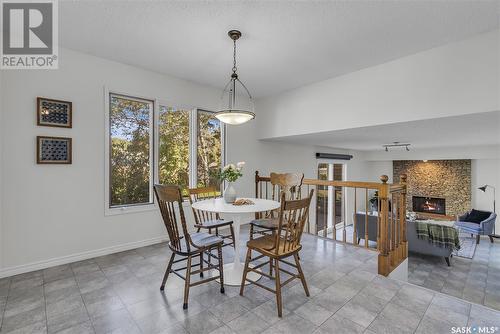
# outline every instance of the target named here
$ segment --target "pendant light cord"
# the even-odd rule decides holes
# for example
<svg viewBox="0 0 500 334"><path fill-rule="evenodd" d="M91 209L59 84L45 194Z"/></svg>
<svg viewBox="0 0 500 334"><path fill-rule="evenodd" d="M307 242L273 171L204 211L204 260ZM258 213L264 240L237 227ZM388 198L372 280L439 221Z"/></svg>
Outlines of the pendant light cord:
<svg viewBox="0 0 500 334"><path fill-rule="evenodd" d="M236 73L237 69L236 64L236 40L233 40L233 67L232 69L233 73Z"/></svg>

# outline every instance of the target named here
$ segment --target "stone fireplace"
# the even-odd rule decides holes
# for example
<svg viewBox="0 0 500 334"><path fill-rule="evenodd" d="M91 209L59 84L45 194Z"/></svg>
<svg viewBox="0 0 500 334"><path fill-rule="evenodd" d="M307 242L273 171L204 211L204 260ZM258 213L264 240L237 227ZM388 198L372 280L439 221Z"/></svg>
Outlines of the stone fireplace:
<svg viewBox="0 0 500 334"><path fill-rule="evenodd" d="M408 175L407 184L407 210L434 213L445 214L451 216L460 215L471 209L471 160L430 160L425 162L421 160L400 160L398 161L393 161L393 179L396 183L399 182L399 176L404 173Z"/></svg>

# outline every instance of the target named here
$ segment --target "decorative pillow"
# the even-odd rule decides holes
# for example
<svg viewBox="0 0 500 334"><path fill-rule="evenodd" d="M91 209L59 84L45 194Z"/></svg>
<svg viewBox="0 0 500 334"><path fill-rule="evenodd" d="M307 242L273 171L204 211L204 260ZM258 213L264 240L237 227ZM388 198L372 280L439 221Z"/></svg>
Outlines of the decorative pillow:
<svg viewBox="0 0 500 334"><path fill-rule="evenodd" d="M465 220L468 222L476 223L478 224L490 217L491 213L491 212L482 211L473 209L467 216Z"/></svg>

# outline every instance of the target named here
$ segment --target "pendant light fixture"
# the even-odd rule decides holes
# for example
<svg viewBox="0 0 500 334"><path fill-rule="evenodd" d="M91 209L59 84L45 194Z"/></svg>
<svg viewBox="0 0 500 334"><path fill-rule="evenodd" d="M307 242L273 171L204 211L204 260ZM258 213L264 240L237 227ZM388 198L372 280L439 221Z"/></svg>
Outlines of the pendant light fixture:
<svg viewBox="0 0 500 334"><path fill-rule="evenodd" d="M245 123L255 118L254 109L254 105L252 97L249 91L246 87L240 80L237 73L236 58L236 42L241 36L241 32L237 30L230 30L228 33L229 37L233 40L233 67L229 82L225 86L221 96L221 100L219 110L215 113L215 117L224 123L232 125L237 125Z"/></svg>

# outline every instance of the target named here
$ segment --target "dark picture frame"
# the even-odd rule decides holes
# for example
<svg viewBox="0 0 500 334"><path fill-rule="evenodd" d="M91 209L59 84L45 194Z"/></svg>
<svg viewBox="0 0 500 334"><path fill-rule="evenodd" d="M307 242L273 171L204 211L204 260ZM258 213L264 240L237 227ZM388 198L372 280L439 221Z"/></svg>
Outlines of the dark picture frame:
<svg viewBox="0 0 500 334"><path fill-rule="evenodd" d="M36 136L36 158L37 164L72 164L72 138L64 137L42 136Z"/></svg>
<svg viewBox="0 0 500 334"><path fill-rule="evenodd" d="M40 126L71 128L72 128L72 102L46 98L41 97L37 97L37 125Z"/></svg>

